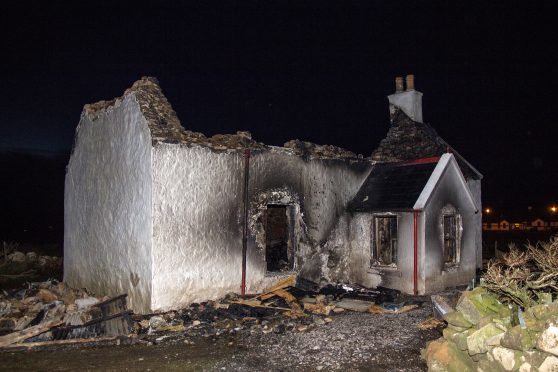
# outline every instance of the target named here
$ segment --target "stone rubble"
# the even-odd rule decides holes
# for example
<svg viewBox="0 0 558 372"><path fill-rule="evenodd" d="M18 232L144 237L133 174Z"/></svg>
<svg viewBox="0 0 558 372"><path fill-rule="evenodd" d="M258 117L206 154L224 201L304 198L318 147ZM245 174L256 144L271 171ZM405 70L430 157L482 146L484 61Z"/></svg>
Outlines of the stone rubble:
<svg viewBox="0 0 558 372"><path fill-rule="evenodd" d="M497 296L480 287L462 294L454 311L444 314L444 320L449 324L443 331L443 337L428 344L423 354L430 371L558 371L558 302L536 305L526 309L523 313L525 326L520 325L517 307L506 305L499 302Z"/></svg>

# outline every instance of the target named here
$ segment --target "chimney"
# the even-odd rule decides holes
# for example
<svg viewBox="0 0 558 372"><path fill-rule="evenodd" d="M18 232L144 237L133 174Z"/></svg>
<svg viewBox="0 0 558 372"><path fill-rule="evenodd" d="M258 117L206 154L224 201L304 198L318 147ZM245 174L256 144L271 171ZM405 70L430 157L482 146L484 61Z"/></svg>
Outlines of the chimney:
<svg viewBox="0 0 558 372"><path fill-rule="evenodd" d="M406 84L406 90L403 89L403 77L396 77L395 81L396 85L396 89L395 93L388 96L390 115L390 120L392 121L397 107L399 108L414 121L422 123L423 122L422 111L422 93L415 90L414 81L414 75L411 74L406 76L405 80Z"/></svg>

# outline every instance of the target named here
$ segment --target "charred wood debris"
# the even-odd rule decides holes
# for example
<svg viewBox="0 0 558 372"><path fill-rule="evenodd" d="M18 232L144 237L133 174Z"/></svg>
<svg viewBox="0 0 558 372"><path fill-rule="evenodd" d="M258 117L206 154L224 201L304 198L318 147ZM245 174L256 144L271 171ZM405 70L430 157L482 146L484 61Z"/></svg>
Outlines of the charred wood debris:
<svg viewBox="0 0 558 372"><path fill-rule="evenodd" d="M70 288L65 283L54 280L26 284L25 288L0 291L0 350L27 350L62 346L66 347L96 345L158 344L165 341L191 343L198 337L215 337L248 333L267 333L306 332L335 321L336 314L349 311L377 314L397 314L414 310L422 305L423 300L402 295L398 291L382 288L374 290L344 285L331 285L310 291L306 283L297 283L295 275L280 281L263 293L244 297L231 293L219 300L192 304L185 309L149 314L135 314L126 308L127 295L98 298L85 290Z"/></svg>

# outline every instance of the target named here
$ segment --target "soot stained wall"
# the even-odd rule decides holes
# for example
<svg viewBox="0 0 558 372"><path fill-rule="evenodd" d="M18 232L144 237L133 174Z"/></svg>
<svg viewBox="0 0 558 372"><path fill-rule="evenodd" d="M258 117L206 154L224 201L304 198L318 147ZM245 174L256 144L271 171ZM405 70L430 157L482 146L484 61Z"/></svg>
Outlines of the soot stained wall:
<svg viewBox="0 0 558 372"><path fill-rule="evenodd" d="M153 239L153 285L152 306L153 310L179 307L192 302L216 298L230 292L239 290L241 278L243 208L244 159L241 151L217 152L198 146L159 144L153 148L153 214L154 218ZM363 182L370 168L370 163L365 161L333 160L316 159L306 160L281 147L253 151L250 162L249 200L250 226L247 259L247 292L259 292L275 278L266 275L265 240L257 242L257 215L260 207L269 204L295 205L295 235L298 239L295 268L301 268L327 239L346 204Z"/></svg>

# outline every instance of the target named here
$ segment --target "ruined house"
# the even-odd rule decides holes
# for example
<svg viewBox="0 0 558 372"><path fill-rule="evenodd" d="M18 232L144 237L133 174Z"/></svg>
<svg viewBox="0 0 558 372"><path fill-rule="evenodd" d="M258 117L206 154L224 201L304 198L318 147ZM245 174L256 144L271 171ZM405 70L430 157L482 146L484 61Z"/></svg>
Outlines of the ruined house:
<svg viewBox="0 0 558 372"><path fill-rule="evenodd" d="M368 159L334 146L321 146L297 140L287 142L282 148L255 142L247 132L209 137L184 129L154 78L141 78L118 99L85 105L76 132L76 137L65 180L64 280L72 286L83 287L102 295L129 294L130 307L138 313L182 307L192 302L218 298L229 292L255 293L284 276L297 273L301 281L318 286L328 283L354 283L369 287L381 285L412 293L422 294L469 282L480 260L481 235L480 200L480 174L422 121L421 93L415 90L410 76L405 91L398 77L396 93L389 96L391 125L387 136Z"/></svg>

